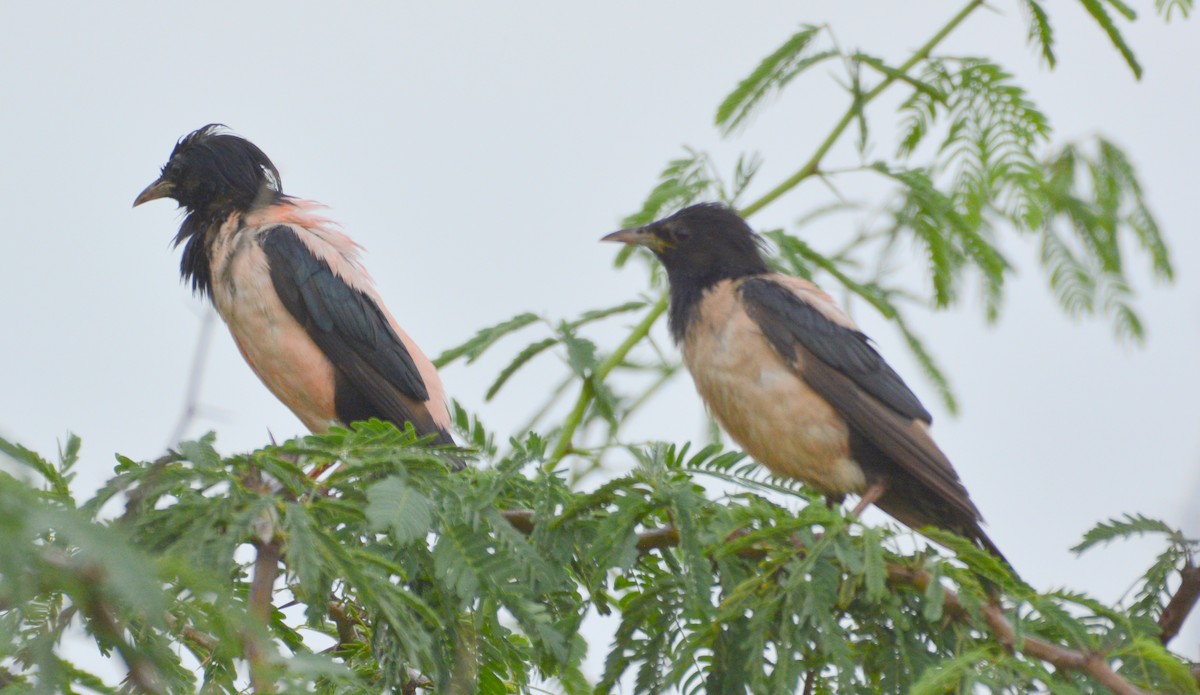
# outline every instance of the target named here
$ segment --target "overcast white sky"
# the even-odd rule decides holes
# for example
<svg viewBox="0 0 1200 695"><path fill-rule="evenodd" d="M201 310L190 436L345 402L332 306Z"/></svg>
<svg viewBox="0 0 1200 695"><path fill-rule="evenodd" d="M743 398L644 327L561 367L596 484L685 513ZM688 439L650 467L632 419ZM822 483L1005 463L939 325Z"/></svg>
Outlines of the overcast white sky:
<svg viewBox="0 0 1200 695"><path fill-rule="evenodd" d="M641 202L664 163L687 145L711 149L728 169L740 151L760 149L767 158L752 197L794 171L846 108L831 67L812 71L733 140L721 143L711 123L716 104L739 80L803 22L830 22L844 47L862 47L897 64L960 7L961 2L678 2L545 3L124 3L0 2L0 205L7 217L0 290L4 321L0 350L0 435L50 454L68 430L85 439L78 488L89 492L111 473L114 452L145 459L161 453L178 416L203 307L178 280L178 254L168 245L180 219L168 202L129 209L135 194L154 178L178 136L210 121L224 122L262 147L281 169L285 191L329 204L332 216L368 250L366 261L392 311L432 356L482 327L527 309L559 318L631 298L641 287L640 271L613 271L613 249L595 241ZM1141 349L1120 346L1105 322L1070 323L1055 306L1026 246L1006 247L1020 267L998 326L985 326L978 305L912 318L952 378L963 408L957 419L945 414L889 326L859 305L854 314L935 414L935 433L989 521L988 531L1029 582L1042 589L1067 586L1114 601L1149 562L1158 544L1123 544L1077 559L1068 550L1095 521L1127 512L1146 512L1200 534L1200 411L1193 397L1200 388L1200 238L1196 233L1200 43L1196 21L1161 22L1148 1L1137 4L1144 17L1125 32L1147 72L1137 83L1097 27L1072 3L1052 3L1061 65L1050 73L1024 44L1025 28L1014 1L997 0L997 12L980 11L944 43L943 53L989 55L1014 72L1052 119L1056 143L1104 132L1132 155L1171 244L1179 278L1172 287L1152 283L1142 256L1131 257L1149 342ZM216 429L221 450L234 453L304 432L300 423L259 384L220 326L203 385L204 414L190 434ZM513 341L491 359L442 373L449 392L504 435L523 421L548 377L519 378L491 405L481 400L496 371L523 343ZM703 411L689 381L681 379L641 415L643 432L682 441L700 434ZM830 195L814 181L753 219L756 227L783 226ZM894 151L889 100L873 105L878 157ZM849 220L834 220L805 231L817 245L853 232ZM833 167L857 164L849 139L826 160ZM1197 620L1177 646L1196 659ZM611 347L618 332L594 335Z"/></svg>

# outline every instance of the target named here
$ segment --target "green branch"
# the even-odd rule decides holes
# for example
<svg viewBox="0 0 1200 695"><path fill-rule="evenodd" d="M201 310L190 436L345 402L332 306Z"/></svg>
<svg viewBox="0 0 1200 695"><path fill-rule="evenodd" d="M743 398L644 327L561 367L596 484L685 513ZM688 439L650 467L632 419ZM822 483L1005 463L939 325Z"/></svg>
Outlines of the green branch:
<svg viewBox="0 0 1200 695"><path fill-rule="evenodd" d="M584 382L582 389L572 410L565 420L557 443L547 462L547 468L553 467L571 450L574 433L582 422L585 413L595 394L593 382L603 380L650 331L659 318L666 310L668 305L667 297L665 293L653 306L643 319L626 338L592 373Z"/></svg>
<svg viewBox="0 0 1200 695"><path fill-rule="evenodd" d="M934 48L972 12L984 4L983 0L972 0L907 60L894 71L890 72L882 81L859 99L853 102L833 129L810 158L797 172L761 197L748 205L742 211L742 215L747 217L762 209L809 177L817 173L820 162L850 124L868 103L903 76L918 63L928 57Z"/></svg>

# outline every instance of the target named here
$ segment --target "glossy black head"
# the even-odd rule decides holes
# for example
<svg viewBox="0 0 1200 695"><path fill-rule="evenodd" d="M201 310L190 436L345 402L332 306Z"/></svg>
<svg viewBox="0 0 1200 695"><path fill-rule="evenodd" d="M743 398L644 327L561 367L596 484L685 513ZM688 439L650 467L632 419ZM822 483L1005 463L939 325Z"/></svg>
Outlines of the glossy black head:
<svg viewBox="0 0 1200 695"><path fill-rule="evenodd" d="M724 205L716 203L702 203L685 208L670 216L640 228L625 229L605 236L604 240L643 246L654 252L666 269L671 287L671 326L676 338L681 339L697 302L706 290L724 280L765 273L769 270L761 251L759 237L735 211Z"/></svg>
<svg viewBox="0 0 1200 695"><path fill-rule="evenodd" d="M228 132L223 125L209 124L183 137L176 145L163 169L159 178L139 194L133 206L159 198L170 197L191 213L210 218L275 202L281 196L279 172L263 151L249 141Z"/></svg>
<svg viewBox="0 0 1200 695"><path fill-rule="evenodd" d="M227 132L223 125L209 124L183 137L176 145L159 178L137 196L134 206L160 198L172 198L188 211L175 238L176 245L184 244L181 273L185 281L190 281L194 291L204 295L211 293L212 281L209 248L214 237L213 233L230 214L276 203L286 198L281 192L279 172L262 150L247 140Z"/></svg>
<svg viewBox="0 0 1200 695"><path fill-rule="evenodd" d="M603 239L644 246L654 252L663 264L672 283L683 281L708 286L726 279L767 272L768 268L762 256L759 237L735 211L720 203L701 203L683 209L670 216L643 227L623 230L608 235Z"/></svg>

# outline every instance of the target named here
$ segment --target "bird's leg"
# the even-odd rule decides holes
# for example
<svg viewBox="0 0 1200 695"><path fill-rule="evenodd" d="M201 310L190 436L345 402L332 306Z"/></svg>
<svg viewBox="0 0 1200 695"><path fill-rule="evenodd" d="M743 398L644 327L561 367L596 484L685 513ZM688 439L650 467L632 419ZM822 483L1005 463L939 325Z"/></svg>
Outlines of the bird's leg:
<svg viewBox="0 0 1200 695"><path fill-rule="evenodd" d="M828 493L824 495L827 508L832 509L841 504L844 500L844 495L837 495Z"/></svg>
<svg viewBox="0 0 1200 695"><path fill-rule="evenodd" d="M881 481L877 481L869 486L863 493L859 502L851 512L851 517L857 519L866 508L877 501L886 490L886 484Z"/></svg>

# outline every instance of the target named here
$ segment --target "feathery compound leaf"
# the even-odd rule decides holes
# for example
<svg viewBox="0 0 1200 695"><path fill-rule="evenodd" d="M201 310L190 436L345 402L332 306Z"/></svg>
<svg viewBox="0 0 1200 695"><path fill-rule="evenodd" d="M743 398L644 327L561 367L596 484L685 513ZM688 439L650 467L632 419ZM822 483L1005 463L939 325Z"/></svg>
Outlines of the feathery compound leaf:
<svg viewBox="0 0 1200 695"><path fill-rule="evenodd" d="M1128 281L1121 245L1122 232L1131 232L1137 244L1150 256L1153 272L1159 278L1170 282L1174 273L1166 243L1144 198L1141 185L1131 163L1120 148L1107 140L1099 139L1095 157L1078 145L1068 145L1049 159L1044 167L1047 175L1039 189L1043 211L1036 231L1042 236L1041 261L1060 304L1073 316L1100 314L1108 316L1118 337L1140 340L1144 332L1141 321L1131 305L1133 293Z"/></svg>
<svg viewBox="0 0 1200 695"><path fill-rule="evenodd" d="M1186 664L1166 649L1160 642L1145 635L1136 635L1127 646L1109 656L1123 661L1120 673L1136 684L1147 686L1158 692L1185 693L1192 695L1200 694L1200 687L1196 678Z"/></svg>
<svg viewBox="0 0 1200 695"><path fill-rule="evenodd" d="M1155 0L1156 10L1169 22L1173 17L1174 13L1177 9L1185 20L1194 8L1194 0Z"/></svg>
<svg viewBox="0 0 1200 695"><path fill-rule="evenodd" d="M916 359L929 381L935 386L942 401L948 412L956 415L960 409L949 378L941 368L920 337L915 334L901 315L897 313L893 319L899 327L909 349Z"/></svg>
<svg viewBox="0 0 1200 695"><path fill-rule="evenodd" d="M433 519L434 505L429 499L397 477L391 477L368 488L365 515L372 528L377 531L389 530L397 543L402 544L424 538L431 528Z"/></svg>
<svg viewBox="0 0 1200 695"><path fill-rule="evenodd" d="M979 266L985 277L989 316L994 319L1006 265L987 239L991 226L999 219L1007 219L1020 229L1035 228L1041 218L1040 188L1043 176L1037 150L1045 144L1051 130L1047 119L1027 97L1025 91L1012 82L1012 76L995 64L976 58L930 61L923 78L948 96L942 103L922 92L915 93L900 106L906 117L903 136L898 155L911 158L918 144L930 133L934 120L944 116L947 130L933 165L928 168L931 179L942 171L952 172L953 178L947 194L965 225L962 237L965 259Z"/></svg>
<svg viewBox="0 0 1200 695"><path fill-rule="evenodd" d="M808 55L803 54L820 31L820 27L805 25L778 49L763 60L719 105L714 121L726 135L744 122L761 100L773 90L781 90L794 78L809 67L836 55L836 51L824 51Z"/></svg>
<svg viewBox="0 0 1200 695"><path fill-rule="evenodd" d="M1125 41L1113 20L1099 0L1079 0L1085 9L1101 27L1121 54L1137 79L1141 78L1143 71L1132 50ZM1128 19L1133 19L1135 15L1131 9L1116 0L1106 0Z"/></svg>
<svg viewBox="0 0 1200 695"><path fill-rule="evenodd" d="M508 320L481 330L473 337L460 345L447 350L433 360L435 366L440 368L462 357L466 356L468 364L473 362L498 340L508 334L518 330L539 320L538 315L531 313L523 313Z"/></svg>
<svg viewBox="0 0 1200 695"><path fill-rule="evenodd" d="M1056 58L1053 51L1054 43L1053 30L1048 17L1039 0L1025 0L1023 4L1028 16L1028 42L1038 49L1049 68L1054 68L1056 64Z"/></svg>
<svg viewBox="0 0 1200 695"><path fill-rule="evenodd" d="M1105 138L1098 138L1099 157L1097 171L1103 172L1101 177L1111 179L1105 186L1113 189L1114 199L1109 207L1114 215L1121 215L1125 207L1131 208L1123 220L1135 232L1135 237L1144 250L1150 254L1153 270L1158 277L1168 281L1173 279L1174 274L1165 240L1161 235L1157 224L1145 201L1140 181L1132 164L1123 150Z"/></svg>
<svg viewBox="0 0 1200 695"><path fill-rule="evenodd" d="M882 163L875 163L871 168L905 186L905 196L901 205L895 212L897 229L910 229L917 241L926 247L936 306L947 307L957 299L956 279L969 260L976 264L995 282L1000 283L1007 264L994 246L979 234L979 229L960 213L953 198L938 190L933 184L928 170L893 170Z"/></svg>
<svg viewBox="0 0 1200 695"><path fill-rule="evenodd" d="M1179 532L1160 520L1147 517L1140 514L1126 514L1121 518L1116 518L1101 522L1085 534L1082 541L1071 549L1074 553L1082 553L1099 544L1106 543L1114 540L1149 534L1163 534L1169 536L1179 535Z"/></svg>
<svg viewBox="0 0 1200 695"><path fill-rule="evenodd" d="M510 363L503 368L485 394L485 401L491 401L498 392L515 373L535 357L558 343L559 338L547 338L529 345L518 353Z"/></svg>
<svg viewBox="0 0 1200 695"><path fill-rule="evenodd" d="M42 476L49 488L60 502L69 502L72 498L69 487L72 475L63 473L69 468L68 461L74 463L80 444L78 438L71 434L68 444L67 451L62 457L64 465L61 470L35 452L19 445L0 438L0 452L17 462L32 469Z"/></svg>
<svg viewBox="0 0 1200 695"><path fill-rule="evenodd" d="M701 195L713 189L715 184L710 173L711 166L708 154L685 147L686 156L670 161L659 175L659 182L647 197L639 211L625 217L620 224L624 227L634 227L646 225L662 217L668 212L695 202ZM626 247L623 254L618 256L617 266L621 267L632 247Z"/></svg>
<svg viewBox="0 0 1200 695"><path fill-rule="evenodd" d="M882 536L878 529L864 526L862 540L864 550L863 567L864 580L868 599L877 601L884 597L886 590L886 569L883 557Z"/></svg>
<svg viewBox="0 0 1200 695"><path fill-rule="evenodd" d="M567 324L570 328L575 329L587 324L613 316L638 310L646 306L646 302L639 300L624 303L609 308L586 311L577 319L571 321Z"/></svg>
<svg viewBox="0 0 1200 695"><path fill-rule="evenodd" d="M331 582L325 568L326 559L320 552L321 544L316 537L322 532L302 504L288 503L285 507L284 525L287 541L285 548L288 568L294 575L299 584L292 588L299 599L307 602L310 622L315 622L325 615L325 605Z"/></svg>
<svg viewBox="0 0 1200 695"><path fill-rule="evenodd" d="M946 693L970 692L970 687L974 682L981 663L989 660L992 656L991 650L984 646L969 650L950 659L941 662L935 667L926 669L908 691L909 695L942 695Z"/></svg>
<svg viewBox="0 0 1200 695"><path fill-rule="evenodd" d="M578 337L570 326L565 322L560 324L558 332L559 338L567 349L567 360L573 372L580 377L588 377L598 365L598 360L596 355L597 347L594 342L585 338Z"/></svg>
<svg viewBox="0 0 1200 695"><path fill-rule="evenodd" d="M1163 608L1170 597L1169 582L1179 571L1187 559L1186 549L1173 544L1158 556L1153 564L1143 574L1136 595L1136 599L1130 606L1130 613L1154 619L1161 615Z"/></svg>

